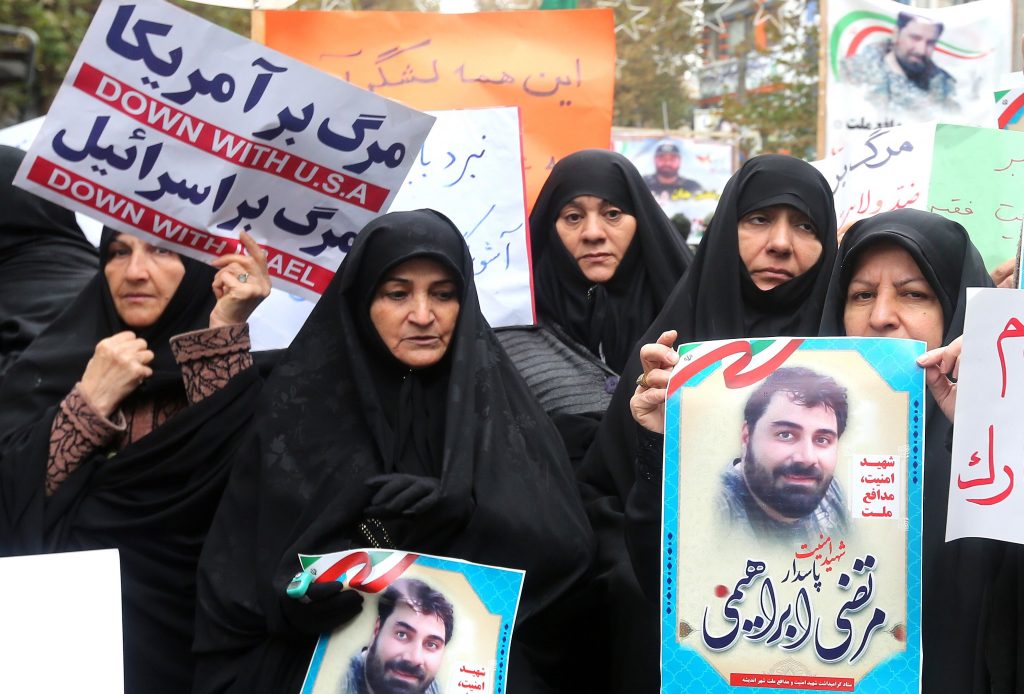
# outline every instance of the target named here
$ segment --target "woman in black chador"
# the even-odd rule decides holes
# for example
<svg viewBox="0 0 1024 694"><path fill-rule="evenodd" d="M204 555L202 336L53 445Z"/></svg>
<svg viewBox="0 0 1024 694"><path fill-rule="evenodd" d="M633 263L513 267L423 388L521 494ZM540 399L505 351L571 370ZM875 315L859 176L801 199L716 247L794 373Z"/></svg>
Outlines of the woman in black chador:
<svg viewBox="0 0 1024 694"><path fill-rule="evenodd" d="M785 335L808 336L817 333L829 275L836 253L836 220L831 189L822 175L808 163L785 155L762 155L748 160L728 182L693 263L629 358L610 406L579 473L588 514L599 536L598 581L617 610L609 613L605 635L620 634L632 644L628 649L617 648L607 657L612 666L610 691L618 691L632 682L632 692L657 692L659 688L657 587L659 562L638 561L635 573L629 553L645 556L650 542L657 546L660 521L661 439L634 422L629 399L644 385L638 378L643 374L638 347L660 339L673 346L688 342L732 338ZM644 546L637 550L627 546L635 541ZM631 516L627 535L626 515Z"/></svg>
<svg viewBox="0 0 1024 694"><path fill-rule="evenodd" d="M654 319L693 257L675 228L658 205L634 165L622 155L606 150L584 150L565 157L554 166L530 214L531 245L538 316L543 324L552 325L620 374L635 343Z"/></svg>
<svg viewBox="0 0 1024 694"><path fill-rule="evenodd" d="M980 254L961 225L934 213L907 209L883 213L856 223L843 238L822 317L821 334L912 338L925 341L931 350L950 343L963 334L967 287L993 287ZM970 537L945 542L951 459L952 424L929 395L926 410L923 534L922 607L923 692L927 694L947 692L970 693L1014 691L997 685L1008 676L999 655L1014 652L1019 643L1015 635L987 648L986 633L1008 623L1004 605L991 612L996 566L1003 550L1000 542Z"/></svg>
<svg viewBox="0 0 1024 694"><path fill-rule="evenodd" d="M574 465L580 462L591 444L633 345L653 320L692 259L693 255L651 194L641 175L629 160L615 152L594 149L575 152L556 163L538 196L530 217L530 225L538 326L498 330L499 339L560 431Z"/></svg>
<svg viewBox="0 0 1024 694"><path fill-rule="evenodd" d="M340 269L265 387L252 440L235 471L200 561L196 692L298 692L318 634L339 627L360 610L360 597L348 590L302 603L286 596L285 587L300 568L297 556L376 546L446 556L527 571L510 654L509 692L550 692L563 629L575 630L580 624L552 616L560 601L589 566L593 540L557 432L495 340L479 309L470 254L459 231L440 213L424 210L384 215L363 229Z"/></svg>
<svg viewBox="0 0 1024 694"><path fill-rule="evenodd" d="M249 350L247 316L270 290L266 258L250 238L243 238L250 255L227 255L215 261L218 270L132 236L104 230L100 248L100 270L68 307L31 345L7 373L0 394L0 554L18 554L113 548L120 553L125 692L181 694L189 689L194 666L191 654L195 606L195 572L201 546L229 474L231 457L250 421L260 381Z"/></svg>

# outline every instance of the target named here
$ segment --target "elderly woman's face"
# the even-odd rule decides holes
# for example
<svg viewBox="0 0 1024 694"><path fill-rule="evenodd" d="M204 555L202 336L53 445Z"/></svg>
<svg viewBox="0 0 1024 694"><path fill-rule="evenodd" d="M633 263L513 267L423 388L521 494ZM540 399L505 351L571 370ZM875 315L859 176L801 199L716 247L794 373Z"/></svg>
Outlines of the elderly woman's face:
<svg viewBox="0 0 1024 694"><path fill-rule="evenodd" d="M457 320L460 308L457 284L452 271L435 261L427 258L414 258L398 265L387 272L376 289L370 308L370 317L381 339L395 358L410 368L422 368L432 366L441 360L447 351Z"/></svg>
<svg viewBox="0 0 1024 694"><path fill-rule="evenodd" d="M792 206L783 204L767 207L749 212L740 219L738 225L739 254L756 288L766 291L782 284L806 272L816 263L822 252L822 245L812 220Z"/></svg>
<svg viewBox="0 0 1024 694"><path fill-rule="evenodd" d="M859 257L847 290L844 314L845 334L852 336L909 338L924 341L930 350L941 346L944 321L942 308L935 292L910 254L898 245L884 243L865 249Z"/></svg>
<svg viewBox="0 0 1024 694"><path fill-rule="evenodd" d="M581 271L588 280L595 283L603 283L612 279L635 234L637 225L635 217L622 211L619 207L596 196L585 195L576 197L561 209L555 223L556 230L564 246L575 259Z"/></svg>
<svg viewBox="0 0 1024 694"><path fill-rule="evenodd" d="M104 272L117 313L129 328L141 329L152 326L160 317L175 293L185 273L185 268L178 254L166 249L154 246L128 234L119 234L110 244Z"/></svg>

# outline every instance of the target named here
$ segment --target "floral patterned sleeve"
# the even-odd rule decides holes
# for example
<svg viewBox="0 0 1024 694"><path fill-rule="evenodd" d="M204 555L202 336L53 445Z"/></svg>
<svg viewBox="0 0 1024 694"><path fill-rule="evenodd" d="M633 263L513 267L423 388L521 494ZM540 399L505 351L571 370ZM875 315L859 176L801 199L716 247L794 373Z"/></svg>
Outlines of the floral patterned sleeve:
<svg viewBox="0 0 1024 694"><path fill-rule="evenodd" d="M99 414L81 392L77 383L67 397L61 402L51 428L49 456L45 486L46 496L51 496L65 479L94 451L110 444L126 430L125 418L118 410L113 421Z"/></svg>
<svg viewBox="0 0 1024 694"><path fill-rule="evenodd" d="M251 353L248 324L243 323L215 328L210 328L177 335L170 340L171 350L182 371L189 403L194 404L211 395L225 386L231 378L253 365Z"/></svg>

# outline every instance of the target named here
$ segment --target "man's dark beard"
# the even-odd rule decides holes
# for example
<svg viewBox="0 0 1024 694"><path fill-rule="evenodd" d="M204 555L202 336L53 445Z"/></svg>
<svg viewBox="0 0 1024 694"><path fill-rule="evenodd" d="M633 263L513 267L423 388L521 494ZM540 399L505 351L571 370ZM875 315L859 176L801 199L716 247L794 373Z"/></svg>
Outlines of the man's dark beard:
<svg viewBox="0 0 1024 694"><path fill-rule="evenodd" d="M753 446L748 444L743 461L743 470L749 490L763 503L785 518L796 519L802 518L812 513L818 506L825 495L831 480L826 481L820 469L813 465L808 466L800 463L792 463L772 471L768 471L758 466L754 457ZM813 488L795 485L786 485L780 488L775 486L776 481L784 475L792 475L815 478L818 482Z"/></svg>
<svg viewBox="0 0 1024 694"><path fill-rule="evenodd" d="M669 166L656 166L656 174L659 178L670 179L674 180L678 178L679 172L677 167Z"/></svg>
<svg viewBox="0 0 1024 694"><path fill-rule="evenodd" d="M898 53L894 53L896 60L903 70L907 77L915 86L924 91L928 90L930 78L930 60L926 57L921 59L920 63L916 64L908 62L901 58Z"/></svg>
<svg viewBox="0 0 1024 694"><path fill-rule="evenodd" d="M365 665L365 677L374 694L420 694L428 689L434 680L428 679L424 669L407 661L396 658L382 663L376 656L376 638L367 651ZM388 672L396 672L419 678L419 682L412 682L388 677Z"/></svg>

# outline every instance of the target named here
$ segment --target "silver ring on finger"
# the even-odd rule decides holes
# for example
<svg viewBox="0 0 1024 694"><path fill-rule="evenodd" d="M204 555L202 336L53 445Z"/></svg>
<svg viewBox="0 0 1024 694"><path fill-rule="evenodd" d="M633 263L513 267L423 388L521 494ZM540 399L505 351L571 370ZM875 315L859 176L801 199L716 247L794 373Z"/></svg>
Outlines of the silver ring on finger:
<svg viewBox="0 0 1024 694"><path fill-rule="evenodd" d="M246 272L242 272L237 275L237 277L238 281L242 283L246 283L250 275Z"/></svg>

